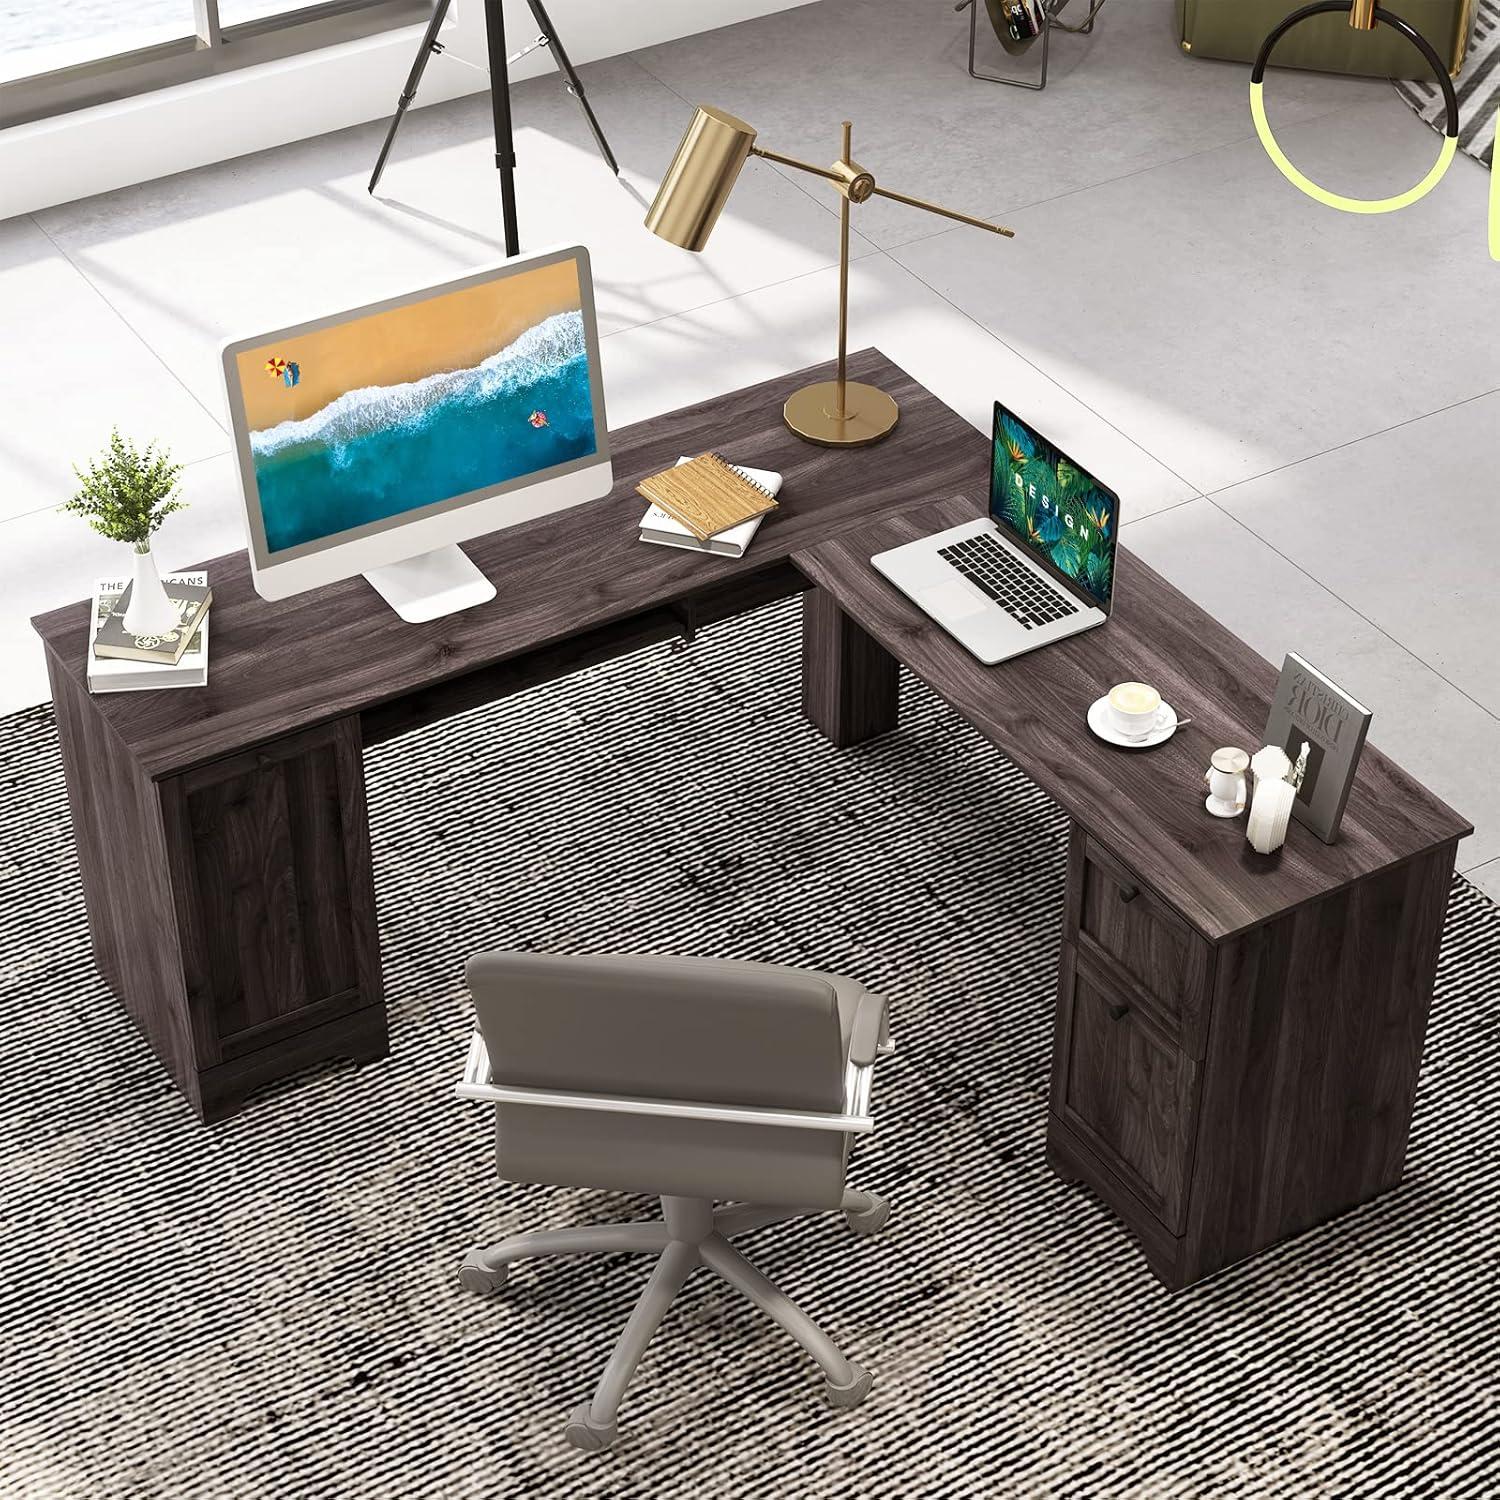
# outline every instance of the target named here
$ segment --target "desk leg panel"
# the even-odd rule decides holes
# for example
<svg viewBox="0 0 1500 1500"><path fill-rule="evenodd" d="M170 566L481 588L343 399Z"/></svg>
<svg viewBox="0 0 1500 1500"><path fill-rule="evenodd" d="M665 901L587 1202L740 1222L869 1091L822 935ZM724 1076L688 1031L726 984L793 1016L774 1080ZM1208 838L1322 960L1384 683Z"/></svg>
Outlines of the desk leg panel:
<svg viewBox="0 0 1500 1500"><path fill-rule="evenodd" d="M188 1018L172 891L171 868L155 784L143 773L104 721L85 687L56 665L49 652L48 665L82 887L96 966L101 976L137 1024L165 1069L196 1108L198 1100L194 1047Z"/></svg>
<svg viewBox="0 0 1500 1500"><path fill-rule="evenodd" d="M1189 1279L1201 1277L1388 1190L1401 1180L1457 844L1452 844L1374 874L1347 889L1228 942L1219 956L1184 1258Z"/></svg>
<svg viewBox="0 0 1500 1500"><path fill-rule="evenodd" d="M803 595L803 709L808 718L836 747L847 747L894 728L898 718L898 665L894 657L849 616L825 590L816 587Z"/></svg>

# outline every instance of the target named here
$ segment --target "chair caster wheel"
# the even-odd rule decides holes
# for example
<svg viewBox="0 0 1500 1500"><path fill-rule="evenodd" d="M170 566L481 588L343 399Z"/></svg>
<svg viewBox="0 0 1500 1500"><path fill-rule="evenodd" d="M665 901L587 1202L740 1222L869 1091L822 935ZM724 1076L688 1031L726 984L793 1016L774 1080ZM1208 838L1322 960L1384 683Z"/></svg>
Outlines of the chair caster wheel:
<svg viewBox="0 0 1500 1500"><path fill-rule="evenodd" d="M844 1216L847 1228L853 1233L863 1235L873 1235L879 1233L889 1219L890 1205L886 1200L875 1194L869 1192L870 1207L862 1212L851 1210L845 1211Z"/></svg>
<svg viewBox="0 0 1500 1500"><path fill-rule="evenodd" d="M596 1452L608 1448L616 1438L617 1430L614 1426L600 1427L593 1424L589 1417L589 1405L585 1403L577 1408L570 1417L565 1430L566 1441L572 1446L585 1452Z"/></svg>
<svg viewBox="0 0 1500 1500"><path fill-rule="evenodd" d="M861 1404L872 1389L873 1375L867 1370L851 1361L852 1382L845 1386L837 1386L830 1382L825 1382L824 1393L829 1405L838 1408L849 1408Z"/></svg>
<svg viewBox="0 0 1500 1500"><path fill-rule="evenodd" d="M508 1274L508 1264L503 1264L496 1270L487 1269L482 1262L484 1251L477 1249L468 1252L459 1270L459 1279L465 1288L475 1293L486 1294L498 1293L505 1285Z"/></svg>

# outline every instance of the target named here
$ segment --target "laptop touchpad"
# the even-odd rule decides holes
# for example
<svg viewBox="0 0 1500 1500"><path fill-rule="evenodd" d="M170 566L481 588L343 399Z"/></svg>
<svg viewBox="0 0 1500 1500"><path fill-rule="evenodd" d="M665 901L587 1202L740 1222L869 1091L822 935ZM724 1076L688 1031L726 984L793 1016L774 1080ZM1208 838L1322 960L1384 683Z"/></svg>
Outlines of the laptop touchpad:
<svg viewBox="0 0 1500 1500"><path fill-rule="evenodd" d="M954 620L988 612L989 601L975 591L957 580L933 585L923 591L922 602L932 613L947 620Z"/></svg>

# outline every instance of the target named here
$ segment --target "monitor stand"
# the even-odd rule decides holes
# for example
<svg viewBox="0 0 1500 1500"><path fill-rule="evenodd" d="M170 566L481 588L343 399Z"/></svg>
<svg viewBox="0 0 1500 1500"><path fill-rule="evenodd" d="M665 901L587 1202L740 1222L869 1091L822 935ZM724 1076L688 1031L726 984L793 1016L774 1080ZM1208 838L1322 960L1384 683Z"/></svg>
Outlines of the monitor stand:
<svg viewBox="0 0 1500 1500"><path fill-rule="evenodd" d="M412 558L366 571L363 576L404 621L422 623L487 602L496 596L496 588L456 545L450 544Z"/></svg>

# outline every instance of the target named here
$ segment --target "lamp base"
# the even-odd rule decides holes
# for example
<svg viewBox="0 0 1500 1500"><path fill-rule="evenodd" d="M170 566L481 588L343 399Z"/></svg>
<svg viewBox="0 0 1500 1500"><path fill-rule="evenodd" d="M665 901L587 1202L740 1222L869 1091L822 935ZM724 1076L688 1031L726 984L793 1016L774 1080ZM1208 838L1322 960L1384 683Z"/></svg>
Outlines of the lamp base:
<svg viewBox="0 0 1500 1500"><path fill-rule="evenodd" d="M845 384L845 416L835 416L837 382L824 381L801 388L788 397L784 406L784 421L793 432L809 442L832 447L851 447L871 444L883 438L898 424L899 408L890 396L871 385L850 381Z"/></svg>

